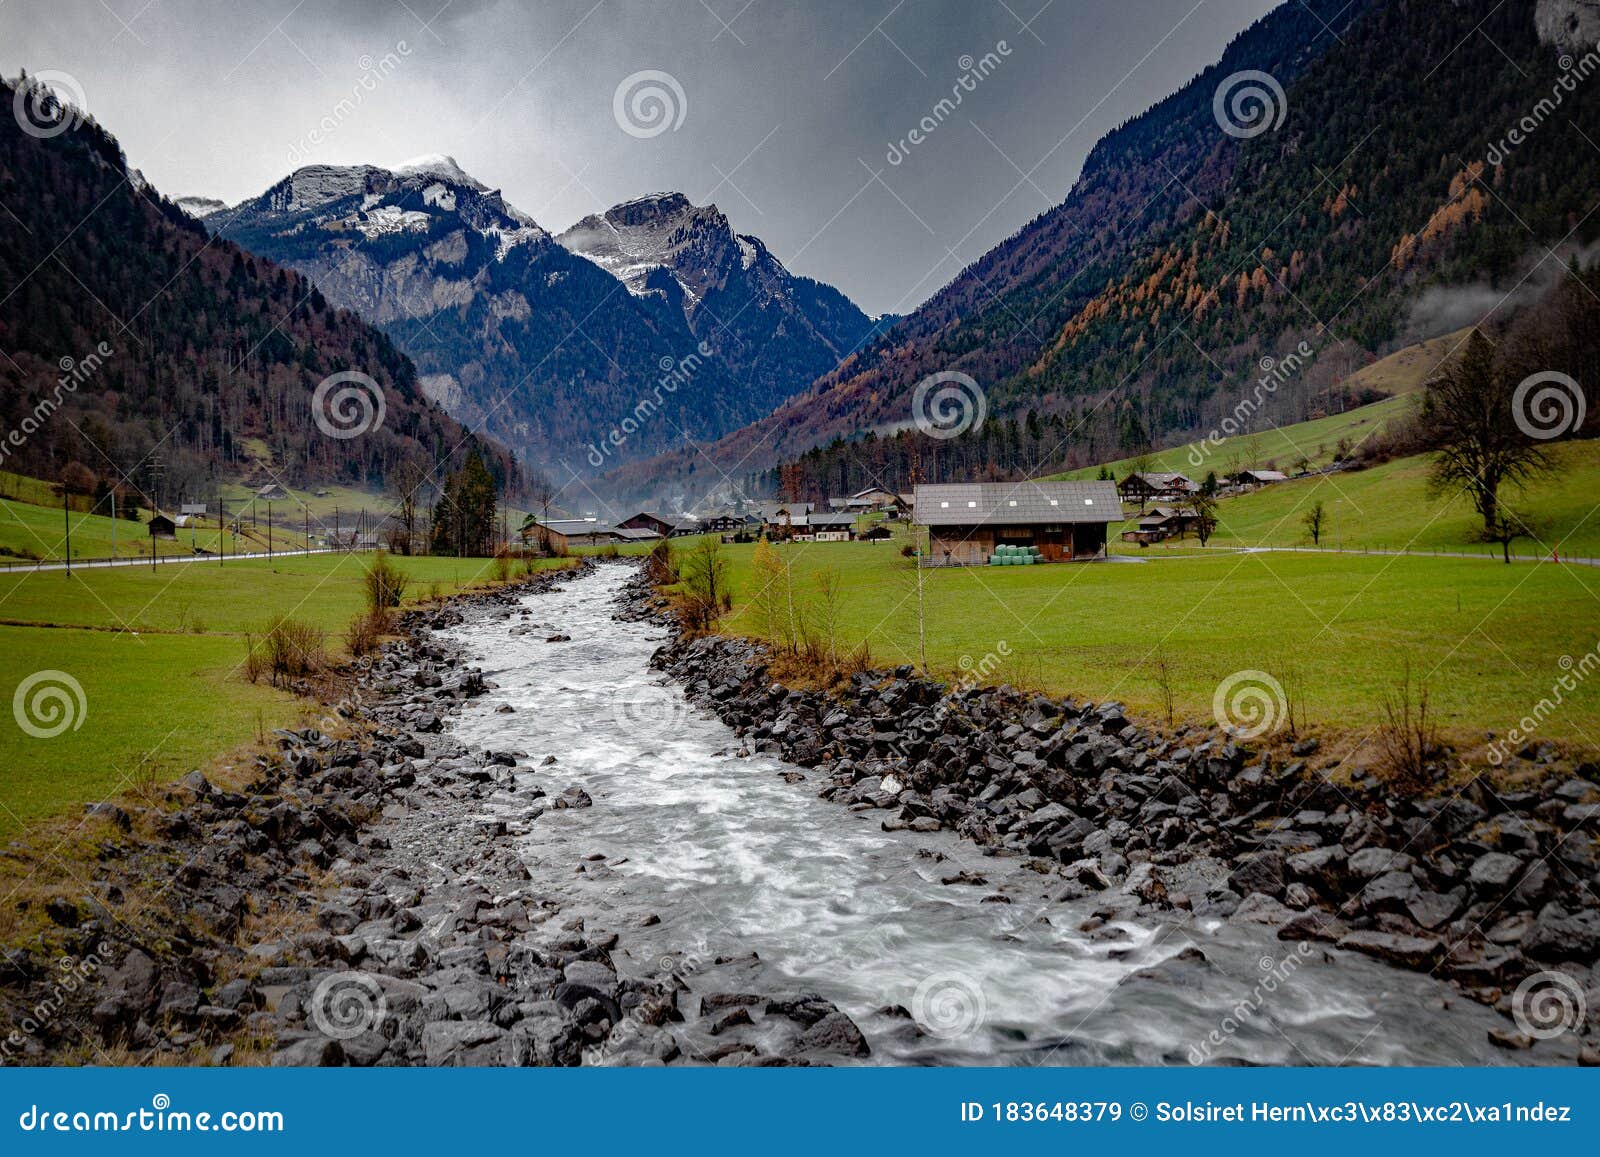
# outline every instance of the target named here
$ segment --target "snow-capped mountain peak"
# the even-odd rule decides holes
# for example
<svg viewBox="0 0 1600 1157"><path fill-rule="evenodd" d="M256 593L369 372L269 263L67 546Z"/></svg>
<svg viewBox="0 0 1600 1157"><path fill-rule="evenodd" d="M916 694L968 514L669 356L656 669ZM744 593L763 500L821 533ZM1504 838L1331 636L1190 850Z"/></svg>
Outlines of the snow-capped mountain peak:
<svg viewBox="0 0 1600 1157"><path fill-rule="evenodd" d="M227 208L226 203L219 199L201 196L181 196L174 199L174 203L195 219L202 219L214 213L220 212Z"/></svg>
<svg viewBox="0 0 1600 1157"><path fill-rule="evenodd" d="M662 291L656 270L665 270L694 302L729 279L763 265L762 271L781 281L789 275L757 238L738 236L716 205L695 206L683 193L670 191L654 193L623 202L602 213L588 216L557 237L557 241L572 252L588 259L622 280L631 292L639 296Z"/></svg>
<svg viewBox="0 0 1600 1157"><path fill-rule="evenodd" d="M453 156L435 153L420 156L407 161L392 171L398 176L432 175L481 192L487 192L488 188L464 171Z"/></svg>

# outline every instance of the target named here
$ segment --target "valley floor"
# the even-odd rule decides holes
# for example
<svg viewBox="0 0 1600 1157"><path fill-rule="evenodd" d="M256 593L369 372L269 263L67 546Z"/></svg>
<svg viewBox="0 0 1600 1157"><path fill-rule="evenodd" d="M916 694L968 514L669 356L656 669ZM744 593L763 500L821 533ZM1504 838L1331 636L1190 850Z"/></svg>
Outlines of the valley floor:
<svg viewBox="0 0 1600 1157"><path fill-rule="evenodd" d="M1178 719L1210 719L1219 685L1236 672L1265 672L1281 685L1287 706L1314 730L1362 736L1380 723L1385 697L1408 671L1451 738L1470 749L1528 716L1571 668L1591 669L1596 648L1600 576L1588 567L1542 564L1507 565L1471 558L1235 552L1017 568L929 569L922 573L926 661L935 674L1122 701L1151 717L1164 716L1168 690ZM893 545L858 543L785 545L797 608L814 627L826 618L816 607L817 575L832 570L841 577L833 638L841 651L866 643L876 664L919 662L917 572ZM1578 686L1538 725L1536 737L1600 751L1600 689ZM753 604L752 546L730 547L735 611L727 629L757 636L770 635Z"/></svg>
<svg viewBox="0 0 1600 1157"><path fill-rule="evenodd" d="M310 702L244 676L245 638L275 616L289 616L322 631L332 653L341 652L340 635L363 606L362 578L371 555L342 553L178 565L0 573L0 684L10 696L36 675L33 695L61 687L67 694L56 701L70 722L59 734L41 737L23 730L24 721L51 731L59 719L42 717L49 700L30 708L31 694L0 715L0 763L7 771L0 793L0 838L12 835L30 822L146 784L166 783L199 766L225 778L238 750L311 712ZM491 582L493 560L432 557L392 558L410 577L409 603ZM561 565L562 560L543 560L536 567Z"/></svg>

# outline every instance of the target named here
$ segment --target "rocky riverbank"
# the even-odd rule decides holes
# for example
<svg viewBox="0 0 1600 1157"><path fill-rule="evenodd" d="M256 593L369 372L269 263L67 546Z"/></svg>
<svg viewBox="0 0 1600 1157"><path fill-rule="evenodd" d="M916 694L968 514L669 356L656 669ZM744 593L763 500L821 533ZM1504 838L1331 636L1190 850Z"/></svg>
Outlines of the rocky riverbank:
<svg viewBox="0 0 1600 1157"><path fill-rule="evenodd" d="M1513 1017L1489 1035L1503 1048L1557 1050L1590 1065L1600 1063L1600 771L1591 763L1575 776L1538 768L1517 791L1497 790L1484 778L1422 799L1398 796L1369 774L1335 780L1312 740L1282 758L1235 743L1221 730L1185 729L1169 736L1130 718L1120 705L1026 695L1007 687L950 688L915 676L911 667L857 674L841 695L786 687L772 680L765 650L746 639L680 639L660 650L653 662L760 751L816 771L806 787L854 811L881 810L884 831L949 829L986 848L1027 858L1055 879L1053 898L1062 902L1097 899L1092 925L1135 914L1226 919L1268 925L1284 941L1311 942L1448 979L1469 996ZM666 618L642 579L630 584L620 615Z"/></svg>
<svg viewBox="0 0 1600 1157"><path fill-rule="evenodd" d="M276 752L257 759L256 778L246 791L221 790L193 771L146 808L96 804L85 823L111 829L76 899L55 898L46 909L53 928L33 946L9 948L0 964L0 995L9 1028L0 1046L5 1063L148 1063L162 1056L187 1063L449 1063L488 1043L488 1033L458 1027L475 1011L485 1011L497 1037L521 1017L501 1007L548 957L512 941L515 933L553 921L560 913L518 885L528 878L508 840L510 821L472 821L514 760L503 753L469 753L444 735L445 721L464 702L489 690L481 674L431 634L469 614L512 614L523 596L550 589L587 569L587 564L401 615L401 635L359 670L345 699L329 708L324 727L275 732ZM581 1045L581 1024L543 1018L517 1040L531 1057L555 1064ZM560 930L561 954L601 956L604 948L584 940L580 923ZM538 973L538 995L549 995L546 973ZM530 797L526 820L539 813Z"/></svg>
<svg viewBox="0 0 1600 1157"><path fill-rule="evenodd" d="M140 1063L335 1065L809 1064L839 1062L871 1051L856 1025L827 1000L809 993L765 995L722 988L754 970L755 957L660 959L647 976L620 976L611 956L620 936L535 883L519 851L547 810L594 806L581 786L561 786L558 755L471 749L452 738L447 723L463 704L493 689L461 649L435 633L464 623L503 624L512 634L544 633L535 596L594 569L587 564L401 616L403 640L386 645L329 717L351 736L334 740L316 728L282 732L247 793L220 790L195 771L138 815L103 804L90 819L123 833L106 847L79 900L52 903L53 932L34 949L12 949L1 962L0 994L11 1030L2 1047L5 1064ZM571 870L601 873L608 865L584 862Z"/></svg>

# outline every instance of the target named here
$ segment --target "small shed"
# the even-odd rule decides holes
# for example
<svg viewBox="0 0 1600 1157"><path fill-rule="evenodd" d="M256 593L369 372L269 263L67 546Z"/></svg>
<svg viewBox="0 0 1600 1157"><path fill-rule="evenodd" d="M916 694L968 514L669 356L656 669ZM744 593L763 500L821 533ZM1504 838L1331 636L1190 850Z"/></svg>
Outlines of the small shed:
<svg viewBox="0 0 1600 1157"><path fill-rule="evenodd" d="M149 520L148 525L150 536L154 538L174 540L176 536L176 524L174 519L156 512Z"/></svg>

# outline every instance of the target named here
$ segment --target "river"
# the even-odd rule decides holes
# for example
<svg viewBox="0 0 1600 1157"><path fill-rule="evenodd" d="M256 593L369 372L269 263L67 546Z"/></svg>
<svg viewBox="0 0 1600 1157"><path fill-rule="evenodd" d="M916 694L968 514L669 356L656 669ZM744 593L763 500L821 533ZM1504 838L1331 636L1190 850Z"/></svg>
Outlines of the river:
<svg viewBox="0 0 1600 1157"><path fill-rule="evenodd" d="M818 797L804 770L767 755L741 755L739 738L719 720L693 707L647 663L667 634L658 626L613 619L613 601L630 572L623 566L605 566L550 593L527 598L528 617L476 619L448 633L466 646L498 689L466 706L455 727L468 743L520 752L518 782L542 787L552 799L575 784L592 796L594 806L545 811L520 849L534 879L594 928L621 934L613 960L622 974L655 975L665 960L688 978L693 992L821 993L852 1016L871 1042L873 1064L1178 1064L1196 1061L1272 1064L1503 1064L1515 1058L1488 1043L1487 1030L1510 1023L1441 982L1317 945L1279 942L1268 928L1176 913L1170 920L1096 922L1094 899L1058 904L1044 898L1050 883L1012 856L991 855L950 833L884 833L882 811L854 812ZM982 884L940 882L964 871L983 878Z"/></svg>

